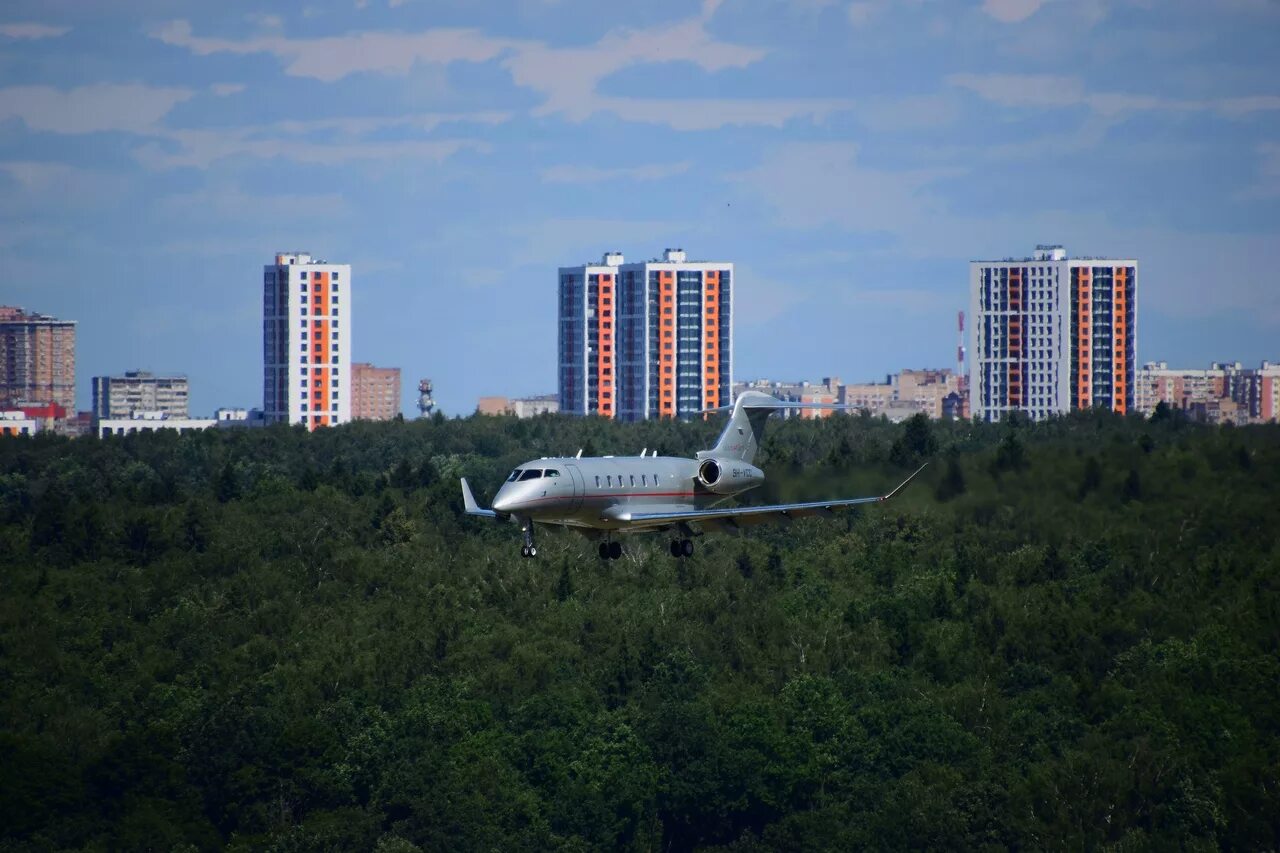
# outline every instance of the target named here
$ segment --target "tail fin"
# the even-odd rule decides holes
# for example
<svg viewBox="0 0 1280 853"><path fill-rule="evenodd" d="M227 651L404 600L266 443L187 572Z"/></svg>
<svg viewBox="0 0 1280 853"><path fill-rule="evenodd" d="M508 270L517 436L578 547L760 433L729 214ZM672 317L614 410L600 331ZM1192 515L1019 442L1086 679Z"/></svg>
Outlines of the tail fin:
<svg viewBox="0 0 1280 853"><path fill-rule="evenodd" d="M772 413L794 409L829 409L838 410L851 409L856 407L840 404L783 401L758 391L743 391L731 409L732 413L716 444L711 450L698 452L698 457L710 456L735 458L751 464L763 438L765 422ZM708 410L708 412L730 411L729 407Z"/></svg>
<svg viewBox="0 0 1280 853"><path fill-rule="evenodd" d="M699 455L736 458L750 464L756 453L763 438L765 421L773 412L787 408L787 404L762 392L746 391L739 395L732 409L732 413L715 446L709 451L705 451Z"/></svg>

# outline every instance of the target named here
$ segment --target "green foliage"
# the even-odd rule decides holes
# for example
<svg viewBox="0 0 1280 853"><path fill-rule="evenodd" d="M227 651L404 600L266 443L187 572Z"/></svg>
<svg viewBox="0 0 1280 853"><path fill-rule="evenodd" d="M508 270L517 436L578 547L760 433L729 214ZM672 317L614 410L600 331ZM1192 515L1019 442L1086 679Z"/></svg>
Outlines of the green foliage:
<svg viewBox="0 0 1280 853"><path fill-rule="evenodd" d="M889 505L701 540L693 559L672 561L664 537L627 537L625 560L600 562L593 543L570 532L539 531L539 560L520 559L516 529L461 516L457 476L468 476L484 501L511 468L529 458L577 451L690 453L711 443L719 425L540 417L362 423L310 434L290 428L82 440L0 438L0 849L467 850L516 849L1271 849L1280 835L1280 710L1280 548L1277 544L1280 428L1204 428L1169 412L1146 421L1090 411L1038 424L939 423L844 417L774 424L758 459L771 477L754 501L871 494L895 483L921 460L943 457Z"/></svg>

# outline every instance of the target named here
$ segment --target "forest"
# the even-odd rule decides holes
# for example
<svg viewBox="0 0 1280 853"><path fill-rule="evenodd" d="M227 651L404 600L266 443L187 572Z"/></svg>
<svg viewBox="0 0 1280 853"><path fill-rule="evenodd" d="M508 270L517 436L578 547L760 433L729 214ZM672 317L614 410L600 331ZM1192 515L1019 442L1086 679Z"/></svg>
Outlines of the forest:
<svg viewBox="0 0 1280 853"><path fill-rule="evenodd" d="M538 559L521 559L517 526L463 516L457 478L466 476L486 503L511 468L539 455L689 453L711 444L719 424L490 417L351 424L312 433L290 427L68 440L46 435L0 439L0 850L437 850L1276 849L1280 821L1280 427L1204 427L1163 409L1148 419L1088 411L1040 423L905 422L853 416L772 422L757 462L771 478L751 502L879 494L924 460L931 466L893 502L731 536L704 536L690 560L671 559L663 536L628 537L623 560L600 561L594 543L570 531L540 531Z"/></svg>

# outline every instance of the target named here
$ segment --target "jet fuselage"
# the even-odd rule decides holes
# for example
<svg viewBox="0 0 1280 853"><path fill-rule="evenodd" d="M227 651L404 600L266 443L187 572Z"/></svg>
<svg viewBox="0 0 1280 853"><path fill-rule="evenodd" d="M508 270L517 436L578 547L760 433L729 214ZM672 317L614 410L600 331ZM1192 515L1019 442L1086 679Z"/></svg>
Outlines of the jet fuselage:
<svg viewBox="0 0 1280 853"><path fill-rule="evenodd" d="M560 457L532 460L514 470L495 496L492 507L497 512L527 518L535 522L614 531L632 527L623 518L635 512L699 510L709 508L762 483L765 478L759 468L740 460L716 460L721 470L713 489L705 487L697 474L707 460L657 456L607 457Z"/></svg>

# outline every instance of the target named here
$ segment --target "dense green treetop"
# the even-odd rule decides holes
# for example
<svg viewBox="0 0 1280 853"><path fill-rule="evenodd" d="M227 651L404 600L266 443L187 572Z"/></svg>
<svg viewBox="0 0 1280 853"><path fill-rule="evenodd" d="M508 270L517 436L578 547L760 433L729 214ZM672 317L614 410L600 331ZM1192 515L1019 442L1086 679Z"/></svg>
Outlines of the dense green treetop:
<svg viewBox="0 0 1280 853"><path fill-rule="evenodd" d="M700 542L695 558L672 561L661 537L628 537L623 561L598 561L593 544L572 532L541 532L539 560L520 559L516 528L460 515L459 475L486 501L509 470L529 458L577 452L688 454L713 442L716 422L624 424L550 416L353 424L312 434L290 427L69 441L49 436L0 438L0 849L508 850L517 849L1274 849L1280 834L1280 427L1207 428L1167 415L1148 421L1091 411L1039 424L891 423L862 416L772 423L757 461L770 477L750 502L843 497L884 491L922 460L934 464L891 504Z"/></svg>

